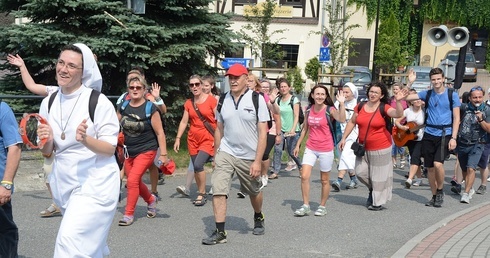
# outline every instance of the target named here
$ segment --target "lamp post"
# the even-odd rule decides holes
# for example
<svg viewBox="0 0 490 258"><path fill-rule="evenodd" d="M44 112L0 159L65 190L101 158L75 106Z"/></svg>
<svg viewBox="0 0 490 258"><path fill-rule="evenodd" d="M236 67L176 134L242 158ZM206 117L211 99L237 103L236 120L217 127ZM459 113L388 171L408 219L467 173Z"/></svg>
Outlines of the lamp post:
<svg viewBox="0 0 490 258"><path fill-rule="evenodd" d="M376 17L375 26L374 46L373 55L372 77L372 80L375 80L376 70L376 62L375 64L376 58L376 53L378 45L378 30L379 20L380 4L380 0L378 0L377 3Z"/></svg>

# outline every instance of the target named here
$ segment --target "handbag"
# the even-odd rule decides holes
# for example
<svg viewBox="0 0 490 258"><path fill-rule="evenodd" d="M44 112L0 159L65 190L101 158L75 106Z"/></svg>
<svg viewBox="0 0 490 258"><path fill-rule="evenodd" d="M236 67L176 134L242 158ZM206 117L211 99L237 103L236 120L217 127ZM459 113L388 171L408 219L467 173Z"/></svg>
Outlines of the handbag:
<svg viewBox="0 0 490 258"><path fill-rule="evenodd" d="M365 154L365 148L364 144L360 143L359 138L355 141L357 142L352 143L351 148L356 156L359 157L363 157ZM379 105L375 111L374 111L372 116L370 120L369 121L365 136L364 141L366 141L368 134L371 122L379 108Z"/></svg>
<svg viewBox="0 0 490 258"><path fill-rule="evenodd" d="M214 129L208 121L203 117L198 108L195 102L194 103L194 98L191 98L191 101L196 112L200 119L203 123L208 132L214 137Z"/></svg>

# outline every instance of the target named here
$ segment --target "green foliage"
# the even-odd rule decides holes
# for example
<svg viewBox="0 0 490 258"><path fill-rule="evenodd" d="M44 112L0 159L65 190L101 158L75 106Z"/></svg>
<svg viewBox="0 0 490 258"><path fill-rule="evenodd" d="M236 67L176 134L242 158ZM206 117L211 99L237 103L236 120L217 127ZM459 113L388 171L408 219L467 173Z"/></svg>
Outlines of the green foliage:
<svg viewBox="0 0 490 258"><path fill-rule="evenodd" d="M324 33L330 41L330 54L331 62L329 67L332 73L338 73L347 61L349 57L357 54L354 52L349 52L349 48L354 44L349 39L351 38L350 31L361 26L358 24L347 25L348 20L352 17L353 13L347 11L344 16L342 13L342 2L337 0L336 5L326 4L325 9L328 12L329 26L324 28ZM316 32L316 34L321 34L321 32Z"/></svg>
<svg viewBox="0 0 490 258"><path fill-rule="evenodd" d="M271 62L282 58L284 54L281 47L278 44L283 38L272 40L273 36L288 31L285 29L270 31L269 26L272 22L275 8L278 6L275 0L267 0L259 5L254 5L250 7L250 14L246 13L244 16L248 24L243 25L239 33L240 37L246 44L250 46L252 53L252 55L260 60L262 67L268 67Z"/></svg>
<svg viewBox="0 0 490 258"><path fill-rule="evenodd" d="M321 69L321 65L317 57L313 57L306 63L305 68L305 73L308 79L312 80L316 82L318 79L318 71L320 67Z"/></svg>
<svg viewBox="0 0 490 258"><path fill-rule="evenodd" d="M62 46L73 43L82 42L88 45L98 57L98 62L103 78L103 92L107 95L118 95L125 90L125 76L132 66L139 66L145 69L146 76L149 82L158 82L162 87L162 95L168 107L168 120L170 128L170 135L174 135L182 113L181 108L188 94L187 81L191 74L216 74L216 69L206 64L206 56L217 57L225 51L233 48L231 41L237 37L230 29L229 16L207 11L210 0L146 0L146 15L134 15L126 5L126 1L114 0L52 0L48 1L34 0L1 0L0 11L10 12L17 17L28 17L33 22L20 25L13 25L0 28L0 47L6 53L20 53L36 82L48 85L56 85L54 63ZM16 68L6 64L1 64L0 69L8 69L14 73L0 81L2 91L10 90L17 94L25 91ZM111 14L124 25L123 27L103 11Z"/></svg>
<svg viewBox="0 0 490 258"><path fill-rule="evenodd" d="M379 39L377 49L375 53L376 59L375 58L376 65L380 68L385 72L390 73L394 73L397 66L401 64L402 60L402 56L400 50L400 34L399 25L398 21L393 12L389 18L379 25Z"/></svg>
<svg viewBox="0 0 490 258"><path fill-rule="evenodd" d="M291 68L289 69L287 75L286 79L290 82L290 84L294 90L294 92L298 94L302 93L304 88L303 79L301 73L301 69L296 66L297 67Z"/></svg>

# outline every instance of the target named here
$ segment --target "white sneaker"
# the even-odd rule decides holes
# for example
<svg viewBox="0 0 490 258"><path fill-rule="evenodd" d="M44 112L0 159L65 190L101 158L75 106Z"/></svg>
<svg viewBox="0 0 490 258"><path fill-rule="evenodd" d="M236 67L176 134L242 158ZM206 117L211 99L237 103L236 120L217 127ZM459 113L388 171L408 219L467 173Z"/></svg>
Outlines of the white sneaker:
<svg viewBox="0 0 490 258"><path fill-rule="evenodd" d="M470 198L468 193L463 193L461 197L461 201L459 202L469 204L470 202Z"/></svg>
<svg viewBox="0 0 490 258"><path fill-rule="evenodd" d="M469 195L469 199L472 199L472 197L475 193L475 190L472 188L471 188L468 195Z"/></svg>
<svg viewBox="0 0 490 258"><path fill-rule="evenodd" d="M490 182L490 177L488 177L487 182Z"/></svg>
<svg viewBox="0 0 490 258"><path fill-rule="evenodd" d="M414 183L411 185L416 186L420 186L422 183L422 179L420 178L421 179L416 179Z"/></svg>
<svg viewBox="0 0 490 258"><path fill-rule="evenodd" d="M411 179L407 179L405 182L405 186L407 189L411 189L410 188L412 184L412 180Z"/></svg>
<svg viewBox="0 0 490 258"><path fill-rule="evenodd" d="M185 196L189 196L189 194L190 194L188 189L186 189L186 187L182 185L180 187L179 185L176 189L177 192Z"/></svg>

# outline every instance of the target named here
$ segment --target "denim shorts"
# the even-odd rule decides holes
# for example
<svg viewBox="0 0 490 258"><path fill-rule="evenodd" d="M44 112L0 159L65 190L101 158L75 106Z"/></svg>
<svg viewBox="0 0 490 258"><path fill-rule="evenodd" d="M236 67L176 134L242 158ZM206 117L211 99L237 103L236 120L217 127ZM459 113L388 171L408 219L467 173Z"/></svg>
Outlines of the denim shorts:
<svg viewBox="0 0 490 258"><path fill-rule="evenodd" d="M461 169L466 172L467 168L470 168L476 170L480 159L483 152L484 148L485 145L480 143L472 145L467 145L459 144L458 142L457 152L458 156L458 160L460 164Z"/></svg>

